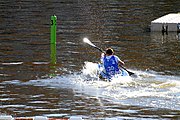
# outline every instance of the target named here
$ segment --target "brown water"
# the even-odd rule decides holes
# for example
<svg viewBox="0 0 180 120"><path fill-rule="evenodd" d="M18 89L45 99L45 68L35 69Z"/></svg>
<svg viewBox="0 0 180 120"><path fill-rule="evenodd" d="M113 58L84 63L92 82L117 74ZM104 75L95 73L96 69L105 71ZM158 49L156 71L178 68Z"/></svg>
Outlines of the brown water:
<svg viewBox="0 0 180 120"><path fill-rule="evenodd" d="M176 33L170 33L163 35L160 33L153 33L148 30L151 21L166 14L180 11L179 6L179 1L166 1L162 0L156 1L138 0L140 1L132 0L125 1L117 0L50 0L42 0L37 1L33 0L17 0L9 2L5 0L1 0L0 3L0 94L0 114L19 116L40 116L38 115L61 117L67 117L75 115L79 115L86 119L101 119L115 117L119 119L180 119L180 76L180 35ZM129 84L123 84L106 86L102 85L97 87L98 84L81 82L87 78L82 73L83 66L85 61L98 62L100 55L99 51L82 42L83 37L88 37L92 42L101 48L112 47L120 58L126 62L126 67L140 76ZM50 17L55 14L57 17L57 47L56 64L52 62L50 40Z"/></svg>

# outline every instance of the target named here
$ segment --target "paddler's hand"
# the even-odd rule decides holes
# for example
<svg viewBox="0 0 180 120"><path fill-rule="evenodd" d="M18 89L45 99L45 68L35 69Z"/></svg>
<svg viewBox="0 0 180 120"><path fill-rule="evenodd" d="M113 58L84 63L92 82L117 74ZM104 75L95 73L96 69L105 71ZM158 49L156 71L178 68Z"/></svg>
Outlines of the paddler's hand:
<svg viewBox="0 0 180 120"><path fill-rule="evenodd" d="M101 53L101 58L105 56L105 53Z"/></svg>

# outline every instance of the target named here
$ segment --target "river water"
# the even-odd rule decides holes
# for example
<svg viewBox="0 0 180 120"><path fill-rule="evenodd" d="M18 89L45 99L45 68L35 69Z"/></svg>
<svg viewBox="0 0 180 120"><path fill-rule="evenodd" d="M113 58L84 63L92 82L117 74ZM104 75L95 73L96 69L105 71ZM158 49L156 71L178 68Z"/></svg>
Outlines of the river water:
<svg viewBox="0 0 180 120"><path fill-rule="evenodd" d="M152 0L86 0L16 0L12 1L2 0L0 2L0 99L0 114L11 115L15 117L26 116L42 116L66 118L73 116L81 116L85 119L94 120L107 118L128 119L180 119L180 35L177 33L169 33L164 35L160 32L149 32L149 26L151 21L168 13L176 13L180 11L180 1ZM107 47L112 47L117 55L126 63L125 67L137 74L137 77L132 79L132 81L126 81L116 84L98 81L93 78L89 81L90 78L82 74L85 69L85 62L91 62L95 63L99 62L100 52L95 49L82 42L84 37L88 38L96 45L104 49ZM52 52L53 48L50 44L50 18L53 14L57 16L57 38L56 51ZM88 70L91 71L93 64Z"/></svg>

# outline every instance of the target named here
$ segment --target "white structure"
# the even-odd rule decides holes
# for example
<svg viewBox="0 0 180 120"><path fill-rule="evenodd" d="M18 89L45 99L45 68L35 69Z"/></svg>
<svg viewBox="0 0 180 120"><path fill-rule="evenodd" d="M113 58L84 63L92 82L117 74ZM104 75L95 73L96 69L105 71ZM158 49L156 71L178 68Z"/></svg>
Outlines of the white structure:
<svg viewBox="0 0 180 120"><path fill-rule="evenodd" d="M77 116L73 116L68 119L70 120L83 120L82 117L77 117L79 116L75 117Z"/></svg>
<svg viewBox="0 0 180 120"><path fill-rule="evenodd" d="M119 120L116 118L107 118L104 120Z"/></svg>
<svg viewBox="0 0 180 120"><path fill-rule="evenodd" d="M33 120L48 120L48 118L43 116L35 116Z"/></svg>
<svg viewBox="0 0 180 120"><path fill-rule="evenodd" d="M169 31L180 32L180 13L172 13L161 17L157 19L152 21L151 24L151 31L158 31L167 32Z"/></svg>
<svg viewBox="0 0 180 120"><path fill-rule="evenodd" d="M14 120L12 116L8 115L6 116L5 114L4 116L0 116L0 120Z"/></svg>

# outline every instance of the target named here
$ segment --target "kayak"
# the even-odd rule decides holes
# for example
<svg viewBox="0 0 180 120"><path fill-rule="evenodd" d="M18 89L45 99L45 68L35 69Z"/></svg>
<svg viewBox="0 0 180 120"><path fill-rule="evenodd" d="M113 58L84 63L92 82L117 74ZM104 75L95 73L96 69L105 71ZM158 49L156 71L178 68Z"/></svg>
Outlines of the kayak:
<svg viewBox="0 0 180 120"><path fill-rule="evenodd" d="M119 74L116 74L110 78L108 76L106 73L104 68L102 64L98 63L89 62L85 62L85 64L83 70L83 74L87 76L89 77L87 78L97 78L104 81L117 81L126 80L128 77L128 79L131 78L127 71L122 68L120 68Z"/></svg>
<svg viewBox="0 0 180 120"><path fill-rule="evenodd" d="M120 68L118 73L112 76L109 76L106 72L102 64L98 64L98 72L100 79L104 79L109 81L113 81L111 80L116 79L124 77L129 77L130 76L128 72L122 68Z"/></svg>

